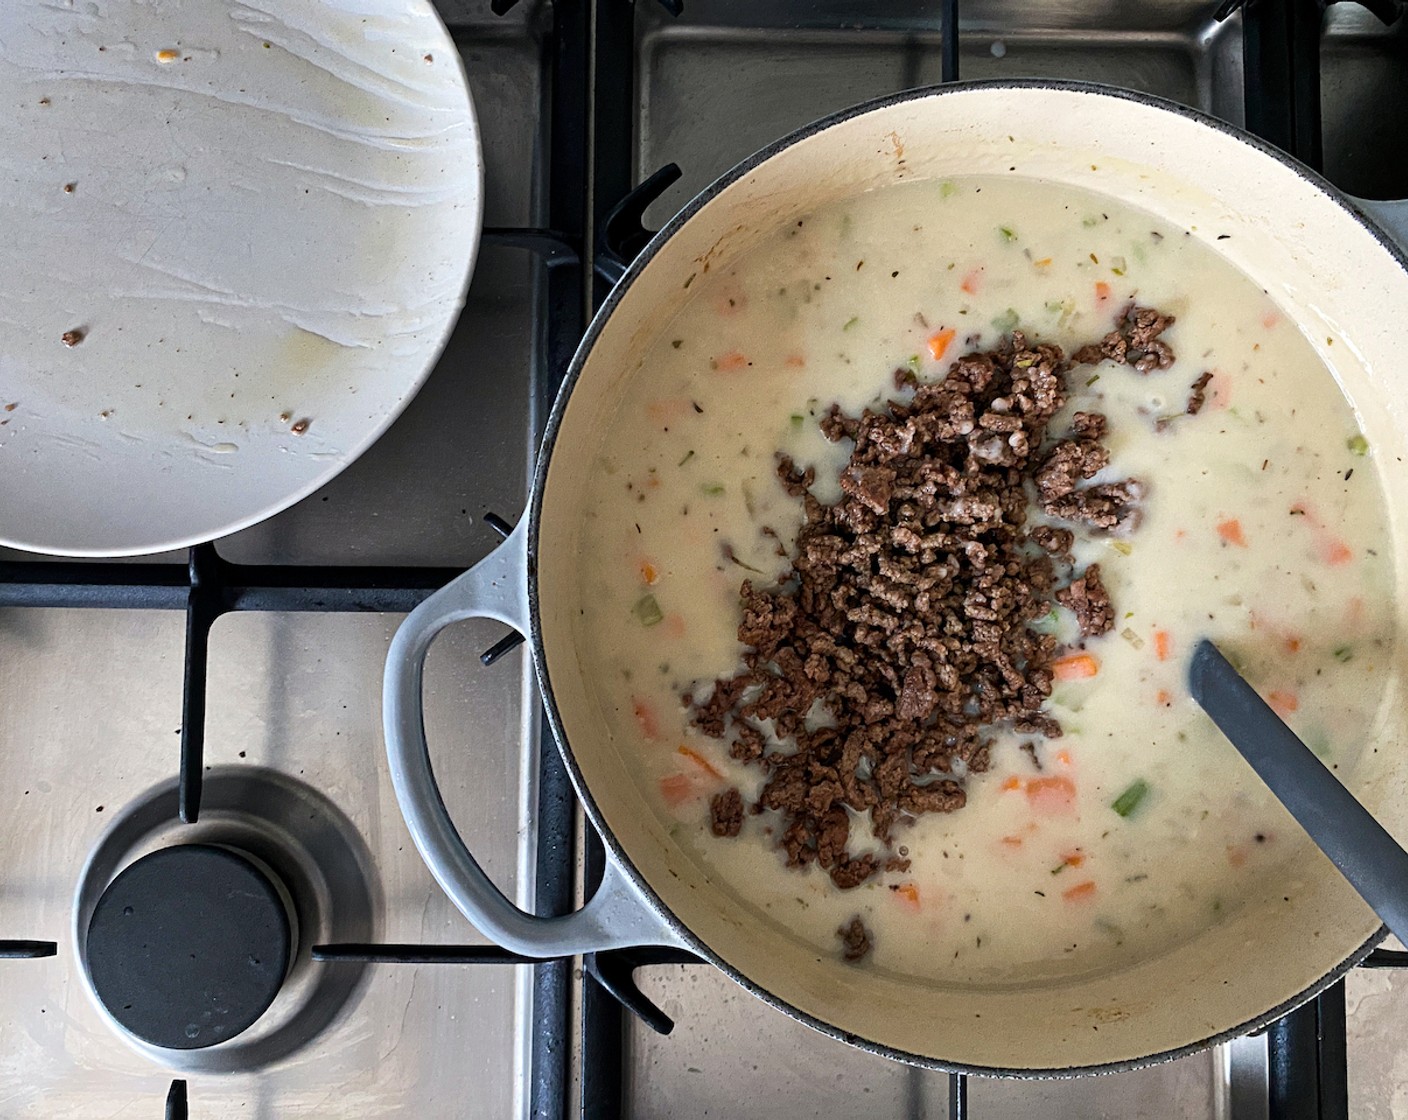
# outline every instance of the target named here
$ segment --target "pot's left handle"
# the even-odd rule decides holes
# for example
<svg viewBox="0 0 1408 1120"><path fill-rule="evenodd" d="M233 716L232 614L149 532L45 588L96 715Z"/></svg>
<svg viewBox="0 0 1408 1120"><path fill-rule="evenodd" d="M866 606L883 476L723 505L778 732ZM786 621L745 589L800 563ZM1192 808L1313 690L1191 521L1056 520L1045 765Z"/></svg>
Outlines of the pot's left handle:
<svg viewBox="0 0 1408 1120"><path fill-rule="evenodd" d="M500 546L477 565L430 597L407 617L391 642L384 679L384 730L393 785L405 820L415 844L439 885L476 927L502 947L525 956L543 958L646 945L683 945L659 912L613 861L608 860L602 883L583 908L565 916L540 918L519 909L485 874L456 829L435 781L423 720L423 670L427 652L437 634L448 625L472 617L493 617L527 634L531 626L527 582L527 516Z"/></svg>

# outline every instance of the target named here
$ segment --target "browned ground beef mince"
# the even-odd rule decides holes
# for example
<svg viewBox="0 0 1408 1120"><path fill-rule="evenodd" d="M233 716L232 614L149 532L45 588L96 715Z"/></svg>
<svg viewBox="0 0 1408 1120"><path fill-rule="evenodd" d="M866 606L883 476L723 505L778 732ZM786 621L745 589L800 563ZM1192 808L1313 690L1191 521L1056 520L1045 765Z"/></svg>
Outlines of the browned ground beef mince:
<svg viewBox="0 0 1408 1120"><path fill-rule="evenodd" d="M1042 526L1033 527L1029 533L1030 539L1040 547L1055 557L1069 560L1070 553L1074 543L1074 535L1070 530L1052 526Z"/></svg>
<svg viewBox="0 0 1408 1120"><path fill-rule="evenodd" d="M1114 610L1107 591L1101 581L1099 564L1090 564L1080 578L1072 581L1069 586L1056 591L1056 600L1075 614L1082 635L1088 637L1100 635L1112 629L1114 624Z"/></svg>
<svg viewBox="0 0 1408 1120"><path fill-rule="evenodd" d="M1073 359L1078 364L1093 364L1105 359L1134 367L1138 372L1147 374L1155 369L1168 369L1174 361L1173 351L1159 336L1176 321L1174 317L1130 302L1122 311L1116 327L1099 342L1078 348Z"/></svg>
<svg viewBox="0 0 1408 1120"><path fill-rule="evenodd" d="M843 956L846 961L853 963L859 962L869 953L872 947L871 935L858 915L846 925L837 929L837 936L841 939Z"/></svg>
<svg viewBox="0 0 1408 1120"><path fill-rule="evenodd" d="M759 765L766 776L754 811L780 813L782 826L772 830L792 867L822 866L840 889L855 887L879 871L908 866L890 852L896 827L908 818L962 807L965 774L986 770L995 725L1054 738L1062 729L1041 707L1051 692L1057 640L1027 625L1049 613L1054 598L1072 610L1087 638L1112 628L1115 612L1095 564L1071 581L1072 531L1058 525L1027 526L1030 507L1093 532L1134 528L1144 487L1136 480L1089 484L1109 463L1103 414L1076 413L1070 431L1052 439L1047 427L1066 402L1069 362L1059 346L1031 343L1017 330L992 351L965 354L938 382L924 383L900 370L894 382L914 395L853 418L834 405L819 424L829 439L855 441L840 477L841 500L825 506L810 492L816 472L778 456L782 485L806 507L789 570L771 587L741 584L743 670L715 682L707 698L683 697L699 730L728 742L731 757ZM1143 372L1173 360L1159 335L1173 319L1132 304L1102 343L1080 349L1081 360L1130 362ZM745 804L732 788L711 803L711 829L720 837L739 834ZM868 821L881 855L853 851L852 814ZM848 960L863 956L870 944L858 919L841 930Z"/></svg>
<svg viewBox="0 0 1408 1120"><path fill-rule="evenodd" d="M724 837L737 836L741 830L744 808L742 797L737 788L731 787L725 791L714 796L710 802L711 830L715 836Z"/></svg>
<svg viewBox="0 0 1408 1120"><path fill-rule="evenodd" d="M1192 383L1186 407L1186 414L1191 415L1196 415L1201 411L1206 399L1206 390L1214 375L1209 371L1205 371Z"/></svg>

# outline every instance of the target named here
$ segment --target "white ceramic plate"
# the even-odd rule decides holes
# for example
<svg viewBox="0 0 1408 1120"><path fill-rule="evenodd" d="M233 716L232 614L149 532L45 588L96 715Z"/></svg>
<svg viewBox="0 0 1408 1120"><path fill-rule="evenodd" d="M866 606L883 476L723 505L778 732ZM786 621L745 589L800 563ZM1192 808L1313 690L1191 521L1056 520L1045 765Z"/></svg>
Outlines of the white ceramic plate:
<svg viewBox="0 0 1408 1120"><path fill-rule="evenodd" d="M428 0L58 0L0 5L0 543L39 552L93 556L149 553L218 537L267 517L313 491L355 459L399 414L431 369L462 305L480 233L483 176L478 131L458 53Z"/></svg>

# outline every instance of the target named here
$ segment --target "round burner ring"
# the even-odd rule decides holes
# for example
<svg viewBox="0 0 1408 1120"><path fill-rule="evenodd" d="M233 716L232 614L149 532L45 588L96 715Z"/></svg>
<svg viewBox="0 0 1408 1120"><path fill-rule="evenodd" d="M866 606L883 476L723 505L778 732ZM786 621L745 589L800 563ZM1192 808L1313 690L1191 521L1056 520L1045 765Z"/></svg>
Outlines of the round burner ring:
<svg viewBox="0 0 1408 1120"><path fill-rule="evenodd" d="M315 944L377 941L384 900L372 858L356 826L323 794L294 777L260 766L216 766L205 772L203 807L199 824L182 824L178 816L178 782L173 778L145 791L117 813L89 856L76 884L71 931L81 980L97 1009L120 1039L154 1062L188 1073L245 1073L258 1071L301 1050L337 1020L361 994L367 965L350 962L314 963L310 951ZM161 1023L127 1021L141 1001L124 996L103 979L106 927L98 915L125 876L155 859L196 859L201 871L181 884L158 863L160 896L171 896L178 927L189 920L180 909L181 892L203 875L239 872L240 889L254 885L244 902L273 923L276 943L280 920L271 907L270 889L283 911L288 947L282 951L252 950L266 979L260 992L222 993L232 1012L219 1038L184 1036L192 1020L181 1020L179 1039ZM170 956L200 954L199 940L177 938ZM135 903L119 903L116 917L137 918ZM191 848L215 849L217 856L189 853ZM232 1029L242 1019L248 1025L238 1034ZM121 915L126 905L133 905L134 915Z"/></svg>
<svg viewBox="0 0 1408 1120"><path fill-rule="evenodd" d="M132 863L110 883L97 902L88 929L87 948L92 984L99 999L118 1024L155 1046L186 1050L207 1047L242 1034L271 1006L289 970L294 930L284 897L270 874L237 850L208 844L186 844L156 851Z"/></svg>

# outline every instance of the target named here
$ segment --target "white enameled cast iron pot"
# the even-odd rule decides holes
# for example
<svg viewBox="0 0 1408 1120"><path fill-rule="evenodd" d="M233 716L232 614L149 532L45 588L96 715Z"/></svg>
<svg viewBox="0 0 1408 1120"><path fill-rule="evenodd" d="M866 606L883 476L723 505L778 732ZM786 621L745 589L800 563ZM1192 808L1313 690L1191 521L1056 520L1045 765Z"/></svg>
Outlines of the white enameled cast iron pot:
<svg viewBox="0 0 1408 1120"><path fill-rule="evenodd" d="M1390 229L1408 230L1408 204L1358 203L1261 142L1193 111L1138 94L1078 84L1035 82L960 85L913 91L851 109L800 131L744 162L695 199L655 237L614 289L581 343L547 426L527 513L500 549L414 611L391 644L385 684L385 729L395 789L414 841L440 884L479 930L509 949L537 958L644 944L687 947L784 1012L849 1043L924 1066L991 1074L1053 1076L1131 1067L1181 1055L1262 1026L1328 987L1382 938L1378 920L1324 857L1308 845L1284 871L1254 885L1240 909L1169 952L1114 971L1036 985L958 985L822 958L709 878L674 842L636 784L628 748L615 744L585 679L594 639L579 623L577 570L585 486L625 380L652 339L679 310L693 275L723 265L784 224L827 204L897 180L1012 173L1101 192L1192 232L1266 289L1332 363L1333 344L1351 347L1368 373L1345 373L1343 386L1382 465L1398 555L1396 611L1408 604L1405 527L1397 513L1408 504L1408 392L1408 257ZM610 853L604 882L583 908L565 917L540 919L516 909L485 876L454 827L434 780L422 721L422 666L433 637L450 623L477 615L499 619L527 635L552 729L587 813ZM1408 840L1408 713L1391 701L1377 725L1377 740L1347 784L1390 830ZM1392 657L1405 680L1402 642Z"/></svg>

